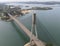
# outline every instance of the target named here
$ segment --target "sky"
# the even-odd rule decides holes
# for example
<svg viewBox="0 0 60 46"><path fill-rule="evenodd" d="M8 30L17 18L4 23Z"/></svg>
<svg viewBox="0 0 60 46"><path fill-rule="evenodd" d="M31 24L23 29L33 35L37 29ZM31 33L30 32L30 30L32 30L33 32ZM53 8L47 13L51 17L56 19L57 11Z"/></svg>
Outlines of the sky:
<svg viewBox="0 0 60 46"><path fill-rule="evenodd" d="M60 0L0 0L0 2L20 2L25 1L23 2L30 1L38 1L42 2L51 1L60 1Z"/></svg>

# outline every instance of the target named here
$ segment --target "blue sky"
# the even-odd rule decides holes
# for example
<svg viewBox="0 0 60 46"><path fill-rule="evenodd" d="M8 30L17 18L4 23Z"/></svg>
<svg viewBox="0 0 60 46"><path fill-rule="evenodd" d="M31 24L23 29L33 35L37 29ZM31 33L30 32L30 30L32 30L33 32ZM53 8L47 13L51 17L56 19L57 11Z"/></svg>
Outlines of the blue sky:
<svg viewBox="0 0 60 46"><path fill-rule="evenodd" d="M23 2L30 1L38 1L42 2L49 1L60 1L60 0L0 0L0 2L18 2L25 1Z"/></svg>

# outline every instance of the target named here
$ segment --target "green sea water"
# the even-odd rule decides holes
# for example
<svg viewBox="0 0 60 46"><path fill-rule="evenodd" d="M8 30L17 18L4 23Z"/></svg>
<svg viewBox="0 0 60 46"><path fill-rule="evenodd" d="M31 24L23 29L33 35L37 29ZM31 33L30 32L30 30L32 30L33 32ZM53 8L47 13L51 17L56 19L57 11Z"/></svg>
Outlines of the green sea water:
<svg viewBox="0 0 60 46"><path fill-rule="evenodd" d="M59 37L60 33L60 5L55 5L57 6L49 6L53 8L53 10L47 10L49 11L45 10L47 11L42 10L40 11L41 10L37 10L33 11L36 13L37 22L36 20L38 34L40 40L41 40L47 43L52 43L58 45L56 46L60 46L60 35ZM17 26L17 23L13 21L11 22L0 21L0 46L25 46L23 45L29 41L29 37L24 33L22 29L21 30L18 24ZM31 13L25 15L25 16L20 17L16 18L23 23L29 30L31 30L32 18L32 13L33 15L32 11ZM32 5L31 3L30 7L34 6L38 6L36 5ZM40 5L39 4L39 6L40 6Z"/></svg>

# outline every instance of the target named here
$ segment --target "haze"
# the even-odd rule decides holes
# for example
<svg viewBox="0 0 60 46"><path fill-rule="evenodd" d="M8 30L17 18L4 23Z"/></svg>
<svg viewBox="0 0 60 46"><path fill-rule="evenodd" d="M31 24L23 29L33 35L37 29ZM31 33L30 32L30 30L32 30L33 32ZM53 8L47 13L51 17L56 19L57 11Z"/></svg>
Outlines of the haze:
<svg viewBox="0 0 60 46"><path fill-rule="evenodd" d="M60 1L60 0L0 0L0 2L23 2L34 1L44 2L49 1Z"/></svg>

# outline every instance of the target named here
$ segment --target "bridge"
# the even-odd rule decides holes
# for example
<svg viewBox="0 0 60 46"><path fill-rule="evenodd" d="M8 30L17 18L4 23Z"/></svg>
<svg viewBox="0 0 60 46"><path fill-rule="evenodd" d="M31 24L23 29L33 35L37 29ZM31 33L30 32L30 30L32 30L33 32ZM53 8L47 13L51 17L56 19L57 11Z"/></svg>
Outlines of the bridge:
<svg viewBox="0 0 60 46"><path fill-rule="evenodd" d="M31 31L28 29L19 21L18 20L17 18L12 16L12 15L8 13L9 17L16 22L23 31L27 34L29 38L32 38L33 42L34 40L34 42L36 45L37 46L45 46L45 43L37 38L33 33L32 36L32 37L31 36ZM34 19L35 15L33 15L32 19L32 23L36 22L34 21L35 17Z"/></svg>

